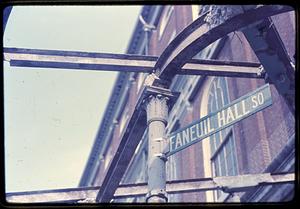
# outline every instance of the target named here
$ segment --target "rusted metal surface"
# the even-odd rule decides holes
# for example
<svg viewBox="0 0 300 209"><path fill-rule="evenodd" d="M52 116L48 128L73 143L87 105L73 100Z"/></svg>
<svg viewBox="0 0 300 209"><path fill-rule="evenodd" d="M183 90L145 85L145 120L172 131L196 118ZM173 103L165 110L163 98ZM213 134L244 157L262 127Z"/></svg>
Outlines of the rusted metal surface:
<svg viewBox="0 0 300 209"><path fill-rule="evenodd" d="M250 188L259 186L292 183L295 181L295 173L280 173L276 174L264 173L262 174L251 174L235 176L227 176L211 178L202 178L181 180L167 181L166 186L166 190L168 194L174 194L192 192L197 192L222 189L225 192L236 192L245 191ZM100 187L84 187L82 188L74 188L54 190L8 193L6 195L7 202L12 203L24 203L67 202L90 203L94 203L95 199ZM147 193L147 183L140 183L136 184L127 184L121 185L117 188L113 198L115 199L132 197L145 196Z"/></svg>
<svg viewBox="0 0 300 209"><path fill-rule="evenodd" d="M9 61L11 66L31 67L50 68L70 69L89 70L117 71L140 72L151 73L156 62L157 58L152 56L132 55L122 54L98 53L88 52L70 51L48 50L29 49L19 48L4 48L4 60Z"/></svg>
<svg viewBox="0 0 300 209"><path fill-rule="evenodd" d="M206 13L197 19L187 27L172 41L161 55L158 60L155 66L155 72L161 79L170 80L175 76L180 69L200 51L208 46L212 43L221 38L232 32L240 29L258 21L274 15L290 11L294 9L288 6L266 5L260 7L248 10L241 14L239 14L216 26L212 28L207 22L205 22Z"/></svg>
<svg viewBox="0 0 300 209"><path fill-rule="evenodd" d="M72 51L42 50L18 48L4 48L4 60L10 62L10 66L23 67L32 67L47 68L68 69L89 70L106 71L137 72L152 73L158 57L152 56L120 54L99 53L95 53ZM261 68L259 63L239 62L212 60L205 60L193 59L186 63L177 74L202 75L236 77L263 78L263 76L260 72Z"/></svg>
<svg viewBox="0 0 300 209"><path fill-rule="evenodd" d="M226 61L216 60L202 60L192 59L180 68L177 72L178 74L189 75L199 75L214 76L235 77L258 78L264 78L264 74L263 69L259 63L241 62Z"/></svg>

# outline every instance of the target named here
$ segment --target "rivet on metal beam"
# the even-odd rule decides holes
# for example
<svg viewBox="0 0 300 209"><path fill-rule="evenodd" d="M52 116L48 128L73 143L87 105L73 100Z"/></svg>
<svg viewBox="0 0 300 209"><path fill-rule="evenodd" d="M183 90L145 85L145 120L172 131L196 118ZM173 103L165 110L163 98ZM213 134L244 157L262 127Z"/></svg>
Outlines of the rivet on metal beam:
<svg viewBox="0 0 300 209"><path fill-rule="evenodd" d="M265 75L266 72L265 71L262 65L259 66L259 71L257 73L258 76L262 76Z"/></svg>

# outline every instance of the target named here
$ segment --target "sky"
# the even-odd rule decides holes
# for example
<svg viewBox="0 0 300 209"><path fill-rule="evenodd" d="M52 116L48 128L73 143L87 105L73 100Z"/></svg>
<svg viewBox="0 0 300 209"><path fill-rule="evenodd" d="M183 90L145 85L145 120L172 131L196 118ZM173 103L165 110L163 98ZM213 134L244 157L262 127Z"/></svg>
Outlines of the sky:
<svg viewBox="0 0 300 209"><path fill-rule="evenodd" d="M4 62L4 112L5 156L5 182L6 192L30 191L50 189L73 188L78 186L82 174L90 152L117 75L117 72L104 72L73 70L65 70L38 68L10 67L8 62ZM13 8L7 24L3 39L4 47L11 47L39 49L69 50L91 52L125 53L142 6L127 6L18 6Z"/></svg>

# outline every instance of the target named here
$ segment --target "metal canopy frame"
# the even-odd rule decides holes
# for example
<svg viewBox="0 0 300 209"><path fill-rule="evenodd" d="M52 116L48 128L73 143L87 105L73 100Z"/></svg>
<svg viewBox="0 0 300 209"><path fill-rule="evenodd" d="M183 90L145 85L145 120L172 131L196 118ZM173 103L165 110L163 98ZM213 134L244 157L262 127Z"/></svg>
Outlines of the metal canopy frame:
<svg viewBox="0 0 300 209"><path fill-rule="evenodd" d="M272 6L263 6L253 9L242 14L238 15L211 29L210 30L208 25L204 23L204 17L202 16L197 19L186 28L172 41L159 58L155 66L155 72L160 79L156 79L153 83L153 85L161 85L161 80L172 80L175 76L177 71L200 50L205 48L215 41L232 32L247 26L252 23L269 17L278 14L290 11L292 7L278 6ZM108 194L100 191L97 197L97 201L105 198L106 200L114 198L111 194L116 191L117 187L112 187L105 181L108 177L107 176L112 175L119 176L119 183L122 177L117 173L112 173L108 172L101 187L108 187L110 191ZM170 82L162 84L166 87L170 86ZM127 126L126 128L130 130L134 127ZM112 165L110 166L118 167L118 164ZM136 119L131 117L130 121ZM130 160L129 158L127 166Z"/></svg>
<svg viewBox="0 0 300 209"><path fill-rule="evenodd" d="M266 62L271 62L282 63L282 60L290 60L282 44L278 44L276 47L280 52L272 50L278 56L261 56L259 49L254 45L255 39L251 33L256 22L265 20L271 16L290 11L293 9L288 6L272 5L266 5L255 7L244 7L244 13L237 15L214 27L206 23L204 19L205 15L201 16L184 29L168 46L159 58L148 56L104 54L102 53L61 52L50 50L36 50L4 48L4 60L9 61L11 65L15 66L32 67L45 67L75 69L106 70L112 70L136 72L154 72L154 78L147 85L162 86L165 88L169 87L172 79L178 74L214 75L242 77L251 77L262 78L264 74L258 63L238 63L207 60L193 60L194 55L215 41L234 31L247 28L244 32L260 61L267 75L272 75L272 70ZM96 200L102 202L110 202L119 187L120 182L139 142L146 128L146 116L141 107L144 98L142 93L146 91L147 87L145 85L139 96L135 107L117 150L99 191ZM288 105L293 111L294 97L293 99L294 77L294 72L290 62L283 61L284 64L280 70L280 74L287 74L283 81L288 85L287 89L284 93ZM282 92L274 77L270 76L270 81L274 83L279 93ZM232 68L236 70L237 65L239 69L243 66L244 71L238 72L228 69ZM275 41L281 40L279 36L276 36ZM271 32L274 34L275 27ZM273 39L275 35L270 35ZM268 36L264 40L271 38Z"/></svg>

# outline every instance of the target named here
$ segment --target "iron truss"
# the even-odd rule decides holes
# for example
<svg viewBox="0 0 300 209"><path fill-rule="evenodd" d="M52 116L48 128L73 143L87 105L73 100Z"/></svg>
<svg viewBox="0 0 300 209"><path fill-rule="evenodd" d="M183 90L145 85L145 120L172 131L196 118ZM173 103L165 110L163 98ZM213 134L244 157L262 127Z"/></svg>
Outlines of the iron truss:
<svg viewBox="0 0 300 209"><path fill-rule="evenodd" d="M69 69L94 70L110 70L151 73L139 96L134 109L116 152L105 177L101 188L75 190L71 192L84 195L78 199L84 199L90 191L96 198L96 202L109 202L120 195L122 189L136 191L132 188L119 186L121 180L128 166L136 148L147 126L146 121L146 114L141 106L150 86L159 86L167 90L176 74L185 74L263 78L268 76L269 80L283 96L292 113L294 114L295 104L294 98L295 94L295 69L286 52L276 29L271 23L269 17L282 13L292 11L293 7L278 5L261 5L259 6L242 6L242 12L228 18L217 24L210 24L205 14L201 16L184 29L181 33L177 35L165 50L160 57L95 53L73 52L50 50L34 50L14 48L4 48L4 61L9 61L12 66L29 67L45 67ZM197 53L219 39L237 30L242 31L259 59L260 63L229 62L210 60L198 60L192 59ZM193 186L202 181L193 189L202 188L207 184L206 189L224 189L228 191L235 187L226 186L217 182L219 177L214 179L208 179L194 182ZM241 176L219 178L227 179L222 182L237 182ZM17 197L22 197L22 194L8 195L8 202ZM265 183L278 182L272 174ZM144 191L145 184L134 186L140 191ZM169 182L167 192L171 193L176 191L171 189L173 184ZM188 181L181 182L182 187L187 187ZM255 178L269 174L257 174ZM293 174L288 174L291 182ZM177 191L179 187L181 183L177 182ZM251 181L247 179L243 183ZM279 178L285 178L286 175Z"/></svg>

